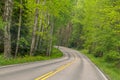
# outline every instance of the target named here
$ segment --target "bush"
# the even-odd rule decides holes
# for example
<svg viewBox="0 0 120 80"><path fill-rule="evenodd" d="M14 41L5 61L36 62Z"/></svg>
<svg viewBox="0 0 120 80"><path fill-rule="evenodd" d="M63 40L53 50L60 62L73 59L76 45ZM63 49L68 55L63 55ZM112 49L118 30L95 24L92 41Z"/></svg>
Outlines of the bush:
<svg viewBox="0 0 120 80"><path fill-rule="evenodd" d="M120 55L119 52L115 51L110 51L106 56L106 60L109 61L118 61L120 59Z"/></svg>
<svg viewBox="0 0 120 80"><path fill-rule="evenodd" d="M94 49L94 53L93 51L95 57L103 57L103 54L104 50L102 46L96 46L95 51Z"/></svg>
<svg viewBox="0 0 120 80"><path fill-rule="evenodd" d="M41 56L43 55L36 56L32 56L24 55L24 57L20 57L14 58L9 59L9 60L4 58L4 55L0 55L0 66L5 65L16 64L30 62L39 61L43 60L47 60L57 58L59 58L63 56L63 54L59 49L53 48L51 55L52 56Z"/></svg>

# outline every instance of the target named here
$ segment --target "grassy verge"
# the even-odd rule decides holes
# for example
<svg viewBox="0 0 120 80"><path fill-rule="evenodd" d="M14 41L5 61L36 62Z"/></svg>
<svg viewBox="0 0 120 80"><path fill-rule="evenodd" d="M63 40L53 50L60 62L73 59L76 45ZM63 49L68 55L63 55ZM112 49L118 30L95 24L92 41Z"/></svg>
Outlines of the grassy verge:
<svg viewBox="0 0 120 80"><path fill-rule="evenodd" d="M3 55L0 55L0 66L8 65L12 64L16 64L30 62L39 61L43 60L47 60L61 57L63 56L62 51L61 53L58 49L54 48L53 49L51 56L47 57L48 56L31 56L19 57L15 59L8 59L10 60L4 59Z"/></svg>
<svg viewBox="0 0 120 80"><path fill-rule="evenodd" d="M90 58L92 62L96 64L103 72L109 76L110 80L120 80L120 69L119 69L116 67L115 67L114 63L106 62L103 56L103 58L96 58L91 54L87 54L87 51L86 50L82 50L84 51L80 51Z"/></svg>

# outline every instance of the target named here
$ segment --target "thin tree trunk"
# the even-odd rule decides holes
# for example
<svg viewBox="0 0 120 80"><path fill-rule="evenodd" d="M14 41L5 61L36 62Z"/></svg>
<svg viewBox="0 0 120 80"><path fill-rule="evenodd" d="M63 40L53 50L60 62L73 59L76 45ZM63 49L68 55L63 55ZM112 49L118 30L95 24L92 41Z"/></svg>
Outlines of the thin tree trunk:
<svg viewBox="0 0 120 80"><path fill-rule="evenodd" d="M50 30L49 29L49 25L50 21L49 17L50 17L48 13L46 11L46 19L47 27L46 31ZM50 56L49 55L50 43L49 45L50 41L51 40L47 41L49 40L46 41L47 45L47 49L46 56ZM49 31L48 34L46 35L49 35Z"/></svg>
<svg viewBox="0 0 120 80"><path fill-rule="evenodd" d="M60 45L61 47L61 28L60 28L57 33L57 42L58 50Z"/></svg>
<svg viewBox="0 0 120 80"><path fill-rule="evenodd" d="M40 39L40 35L37 35L36 43L35 48L35 52L38 48L39 40ZM40 19L39 27L38 28L38 32L40 32L41 31L42 19Z"/></svg>
<svg viewBox="0 0 120 80"><path fill-rule="evenodd" d="M39 50L43 49L42 48L42 41L43 41L42 37L40 37L39 42ZM43 34L44 30L44 27L41 23L41 31Z"/></svg>
<svg viewBox="0 0 120 80"><path fill-rule="evenodd" d="M45 13L43 12L41 12L41 28L40 32L43 33L43 35L39 37L38 48L40 51L42 50L43 46L42 47L43 39L42 37L44 36L44 35L45 28L43 22L43 20L45 20ZM44 0L42 4L43 6L43 8L46 2L46 0ZM43 18L44 15L44 19Z"/></svg>
<svg viewBox="0 0 120 80"><path fill-rule="evenodd" d="M19 44L20 36L21 27L22 17L22 8L20 6L20 10L19 21L18 30L17 41L16 46L15 57L17 57L18 53ZM22 5L22 0L20 0L20 4Z"/></svg>
<svg viewBox="0 0 120 80"><path fill-rule="evenodd" d="M53 16L52 18L51 25L50 36L51 34L50 43L49 52L48 54L50 57L52 49L52 44L53 38L52 40L53 36L54 23Z"/></svg>
<svg viewBox="0 0 120 80"><path fill-rule="evenodd" d="M13 1L11 0L5 0L5 7L4 11L5 9L4 14L4 18L3 19L6 24L5 23L4 30L4 57L6 58L10 58L11 56L11 37L10 30L12 15L12 9Z"/></svg>
<svg viewBox="0 0 120 80"><path fill-rule="evenodd" d="M68 47L70 37L71 33L71 29L72 27L71 22L69 22L66 28L66 35L65 46Z"/></svg>
<svg viewBox="0 0 120 80"><path fill-rule="evenodd" d="M30 56L35 55L33 53L34 51L36 38L36 30L38 22L39 10L37 7L35 11L35 16L34 23L32 36L32 40L30 52ZM39 0L36 0L36 3L39 4Z"/></svg>
<svg viewBox="0 0 120 80"><path fill-rule="evenodd" d="M41 11L41 15L40 26L40 32L43 33L44 32L43 21L43 13ZM42 36L39 36L38 47L38 48L41 52L42 46Z"/></svg>

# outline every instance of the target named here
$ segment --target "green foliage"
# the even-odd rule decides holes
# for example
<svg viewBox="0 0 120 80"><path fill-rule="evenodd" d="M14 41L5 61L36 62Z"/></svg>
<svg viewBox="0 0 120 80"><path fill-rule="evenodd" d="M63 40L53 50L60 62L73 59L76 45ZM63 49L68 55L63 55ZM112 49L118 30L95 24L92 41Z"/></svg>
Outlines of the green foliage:
<svg viewBox="0 0 120 80"><path fill-rule="evenodd" d="M63 54L59 49L55 48L53 48L51 56L53 58L58 58L63 56Z"/></svg>
<svg viewBox="0 0 120 80"><path fill-rule="evenodd" d="M29 44L26 40L25 38L21 37L20 41L19 42L20 47L30 46L29 45Z"/></svg>
<svg viewBox="0 0 120 80"><path fill-rule="evenodd" d="M0 18L0 52L3 52L4 48L3 50L3 37L4 27L4 23L1 17Z"/></svg>
<svg viewBox="0 0 120 80"><path fill-rule="evenodd" d="M4 56L2 55L0 55L0 66L6 65L15 64L24 63L37 61L46 60L57 58L64 56L63 55L63 53L57 49L55 48L53 48L51 56L45 56L41 55L37 56L31 56L25 55L24 57L20 57L9 59L10 60L4 59Z"/></svg>
<svg viewBox="0 0 120 80"><path fill-rule="evenodd" d="M2 58L4 56L1 56L0 59L0 66L6 65L15 64L23 63L37 61L50 59L48 57L38 56L34 56L36 57L31 56L19 57L15 59L9 59L9 60Z"/></svg>
<svg viewBox="0 0 120 80"><path fill-rule="evenodd" d="M118 18L120 15L119 7L120 1L106 0L93 0L89 2L89 0L78 0L77 5L75 5L73 20L72 21L74 26L71 41L74 44L71 44L71 46L75 45L75 41L76 42L78 43L76 47L78 47L80 45L89 51L87 52L92 54L97 57L101 57L105 56L109 58L109 59L113 59L113 61L117 61L115 60L115 56L111 56L114 55L120 57L120 55L115 55L117 54L120 53L120 49L119 48L120 44L119 39L120 41L119 29L120 31L120 18ZM79 25L76 25L77 24ZM112 51L114 52L111 52ZM117 60L117 57L116 58Z"/></svg>
<svg viewBox="0 0 120 80"><path fill-rule="evenodd" d="M120 75L120 1L118 0L78 0L77 5L74 6L74 15L72 16L73 30L71 37L70 44L69 42L70 47L74 47L80 49L85 49L84 54L85 52L87 56L103 71L109 76L110 80L120 80L119 73Z"/></svg>
<svg viewBox="0 0 120 80"><path fill-rule="evenodd" d="M83 30L82 31L83 27L82 29L83 26L79 23L75 23L77 24L73 25L73 29L72 33L71 37L72 36L70 39L69 43L69 47L72 47L82 49L83 48L82 44L84 43L84 39L81 37L79 36L82 36ZM78 26L79 26L79 27L78 28Z"/></svg>
<svg viewBox="0 0 120 80"><path fill-rule="evenodd" d="M27 54L28 54L28 53L30 49L30 45L27 40L23 37L21 37L19 43L19 49L20 53L19 56L23 56Z"/></svg>
<svg viewBox="0 0 120 80"><path fill-rule="evenodd" d="M111 52L107 53L106 58L107 61L119 61L120 59L120 53L119 53L115 51L109 51Z"/></svg>
<svg viewBox="0 0 120 80"><path fill-rule="evenodd" d="M4 24L4 23L1 17L0 18L0 29L3 30L4 26L3 28Z"/></svg>

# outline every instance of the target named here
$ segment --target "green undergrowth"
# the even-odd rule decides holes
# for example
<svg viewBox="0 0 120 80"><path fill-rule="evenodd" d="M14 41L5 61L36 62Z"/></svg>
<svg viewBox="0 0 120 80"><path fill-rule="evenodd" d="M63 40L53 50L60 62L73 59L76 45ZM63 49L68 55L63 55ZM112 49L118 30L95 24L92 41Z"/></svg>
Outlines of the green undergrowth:
<svg viewBox="0 0 120 80"><path fill-rule="evenodd" d="M9 59L10 60L4 59L3 55L0 55L0 66L8 65L15 64L24 63L31 62L44 60L48 60L62 57L63 56L62 52L55 48L53 48L51 56L28 56L15 58Z"/></svg>
<svg viewBox="0 0 120 80"><path fill-rule="evenodd" d="M87 54L87 51L85 50L80 51L86 55L86 56L90 58L90 60L94 63L106 74L107 74L108 78L111 80L120 80L120 69L115 66L115 63L111 62L106 62L104 57L100 58L97 58L95 57L91 54Z"/></svg>

